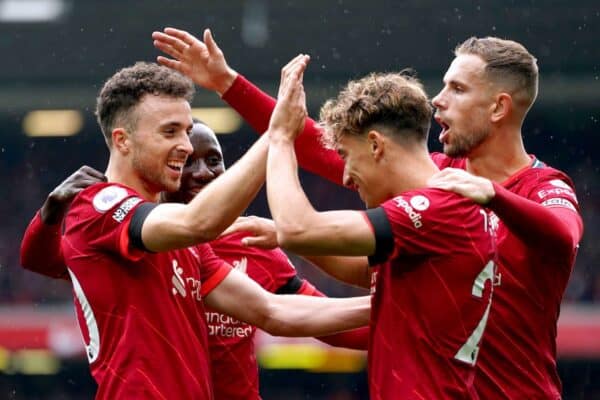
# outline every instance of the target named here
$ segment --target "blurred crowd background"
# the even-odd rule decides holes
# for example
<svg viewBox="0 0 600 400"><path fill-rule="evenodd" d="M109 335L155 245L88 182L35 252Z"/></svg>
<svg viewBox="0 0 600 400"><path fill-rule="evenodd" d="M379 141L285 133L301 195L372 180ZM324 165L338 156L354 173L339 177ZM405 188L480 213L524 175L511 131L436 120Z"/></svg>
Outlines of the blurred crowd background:
<svg viewBox="0 0 600 400"><path fill-rule="evenodd" d="M600 7L596 1L451 1L314 1L232 0L223 2L147 0L141 3L129 0L0 0L0 171L0 319L16 310L46 310L71 304L70 284L44 278L19 268L19 247L22 233L50 190L83 164L103 170L108 152L93 115L95 97L104 80L117 70L140 60L154 60L158 52L152 47L151 32L172 25L200 35L205 27L211 28L230 65L270 93L276 94L280 68L300 51L312 55L305 81L310 115L316 118L322 101L334 95L346 81L374 71L389 71L414 67L432 97L439 90L444 73L453 57L452 48L470 36L498 36L522 42L538 59L541 74L539 98L527 118L523 133L526 148L540 159L570 175L575 183L586 228L564 304L600 313L600 183L597 151L600 110ZM91 398L93 387L83 357L66 360L55 375L32 378L2 368L3 357L9 357L0 337L0 398ZM317 375L304 372L291 373L263 370L265 399L365 399L363 373ZM212 107L227 107L217 95L199 89L193 104L218 133L223 147L226 163L230 166L256 138L256 134L235 116ZM363 207L357 195L304 172L301 179L314 205L319 209ZM593 398L598 388L590 377L598 372L598 360L587 360L581 364L570 359L560 363L567 398ZM77 116L72 130L52 136L35 136L32 112L43 110L75 110ZM341 286L298 259L293 259L302 274L331 296L344 296L356 293L356 289ZM265 198L262 192L246 213L269 216ZM439 128L433 123L429 149L440 151L437 139Z"/></svg>

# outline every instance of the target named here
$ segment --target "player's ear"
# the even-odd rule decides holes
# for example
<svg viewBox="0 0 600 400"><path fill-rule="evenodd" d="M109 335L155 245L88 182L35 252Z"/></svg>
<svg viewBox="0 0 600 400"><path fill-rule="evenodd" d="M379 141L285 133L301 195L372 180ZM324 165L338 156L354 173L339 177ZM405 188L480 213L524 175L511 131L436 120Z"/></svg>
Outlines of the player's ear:
<svg viewBox="0 0 600 400"><path fill-rule="evenodd" d="M511 96L507 93L500 93L496 96L496 100L492 107L491 122L496 123L505 118L509 115L512 109L513 105L513 100Z"/></svg>
<svg viewBox="0 0 600 400"><path fill-rule="evenodd" d="M375 160L379 160L383 155L385 143L384 137L381 133L376 130L370 130L367 135L367 140L370 147L370 151Z"/></svg>
<svg viewBox="0 0 600 400"><path fill-rule="evenodd" d="M130 137L129 133L123 128L119 127L112 130L112 140L113 148L121 153L125 154L129 154L131 144Z"/></svg>

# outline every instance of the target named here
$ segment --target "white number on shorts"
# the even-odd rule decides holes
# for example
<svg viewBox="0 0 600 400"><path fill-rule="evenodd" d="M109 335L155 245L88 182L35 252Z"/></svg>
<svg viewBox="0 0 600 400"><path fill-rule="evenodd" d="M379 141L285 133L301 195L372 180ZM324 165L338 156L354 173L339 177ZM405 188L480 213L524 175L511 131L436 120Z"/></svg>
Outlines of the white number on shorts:
<svg viewBox="0 0 600 400"><path fill-rule="evenodd" d="M491 294L490 296L487 307L480 321L472 333L467 340L454 356L458 360L465 362L472 365L475 365L479 349L479 345L487 323L492 300ZM472 287L472 295L481 298L483 297L483 293L486 281L490 280L493 283L495 268L494 262L490 260L476 278Z"/></svg>

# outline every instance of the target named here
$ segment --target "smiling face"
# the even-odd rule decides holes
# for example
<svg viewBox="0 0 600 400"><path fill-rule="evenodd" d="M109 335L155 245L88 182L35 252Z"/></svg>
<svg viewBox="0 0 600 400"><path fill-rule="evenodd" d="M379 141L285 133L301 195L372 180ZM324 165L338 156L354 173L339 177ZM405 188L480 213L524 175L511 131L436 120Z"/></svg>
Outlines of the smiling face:
<svg viewBox="0 0 600 400"><path fill-rule="evenodd" d="M146 95L141 100L134 111L135 123L134 131L130 134L131 146L131 161L132 169L139 179L146 190L155 193L162 191L175 191L180 187L183 169L188 155L193 153L188 134L192 127L191 109L189 103L184 99L164 96Z"/></svg>
<svg viewBox="0 0 600 400"><path fill-rule="evenodd" d="M196 194L225 171L224 161L221 147L214 132L206 125L202 123L196 122L189 136L193 151L187 160L182 173L181 186L177 192L165 194L165 200L172 202L187 203L193 199Z"/></svg>
<svg viewBox="0 0 600 400"><path fill-rule="evenodd" d="M442 128L439 138L444 148L444 153L451 157L466 157L489 136L491 129L490 115L494 108L494 92L491 84L485 80L485 62L476 55L465 54L457 56L451 64L443 79L444 87L433 100L433 104L436 108L435 119Z"/></svg>

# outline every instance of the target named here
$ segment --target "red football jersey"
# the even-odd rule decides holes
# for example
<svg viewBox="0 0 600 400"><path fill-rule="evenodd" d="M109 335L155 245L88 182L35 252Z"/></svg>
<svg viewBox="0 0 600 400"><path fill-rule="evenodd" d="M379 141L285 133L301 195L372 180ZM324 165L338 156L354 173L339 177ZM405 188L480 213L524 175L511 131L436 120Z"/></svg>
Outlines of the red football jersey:
<svg viewBox="0 0 600 400"><path fill-rule="evenodd" d="M436 189L424 189L407 192L387 201L378 209L367 211L379 245L385 225L380 218L374 218L372 212L385 212L393 240L393 249L386 261L374 266L372 287L371 336L369 351L369 383L371 400L477 398L473 385L478 351L492 302L495 247L486 212L474 203L456 194Z"/></svg>
<svg viewBox="0 0 600 400"><path fill-rule="evenodd" d="M159 253L150 253L135 249L129 245L128 227L134 210L145 202L136 192L126 187L112 183L100 183L83 190L75 199L65 220L65 233L62 243L63 251L73 285L76 309L92 374L98 384L97 399L213 399L207 345L207 334L202 299L232 270L226 263L216 257L208 245Z"/></svg>
<svg viewBox="0 0 600 400"><path fill-rule="evenodd" d="M576 248L566 250L555 247L550 250L531 243L535 238L520 238L507 229L503 221L496 219L498 240L498 279L494 294L494 302L486 331L482 352L477 367L476 388L482 399L498 399L536 398L561 399L561 385L556 366L556 333L561 301L575 260ZM509 191L546 207L558 207L573 211L562 216L572 219L572 226L578 225L578 202L570 179L563 173L547 166L533 157L531 165L518 172L501 185ZM437 154L432 158L442 167L466 168L464 159L450 159L442 154Z"/></svg>
<svg viewBox="0 0 600 400"><path fill-rule="evenodd" d="M206 315L209 332L209 345L215 400L253 400L260 399L259 391L258 368L254 347L254 336L257 328L207 308ZM247 235L243 233L234 233L220 238L210 243L216 255L229 263L236 269L246 274L265 289L271 292L275 292L296 276L296 272L288 258L280 249L268 250L242 246L241 239Z"/></svg>
<svg viewBox="0 0 600 400"><path fill-rule="evenodd" d="M561 387L556 368L556 326L560 302L575 259L576 247L559 250L553 247L551 251L532 244L537 238L519 239L500 222L498 248L500 259L498 267L500 275L485 341L483 351L477 364L476 388L483 398L560 398ZM581 237L582 222L578 213L578 206L571 180L563 173L548 167L533 157L531 165L513 176L502 185L512 193L548 207L561 208L561 218L570 221L566 230L576 239ZM343 162L336 152L323 149L320 143L321 133L314 121L309 119L295 146L300 166L341 185L343 173ZM235 109L260 133L265 132L276 101L252 84L239 74L230 89L222 97ZM441 153L433 153L432 158L440 168L452 167L466 169L466 159L452 159ZM550 228L547 223L539 223L539 217L533 225L529 216L522 219L540 231ZM551 229L564 230L564 226L555 226Z"/></svg>

